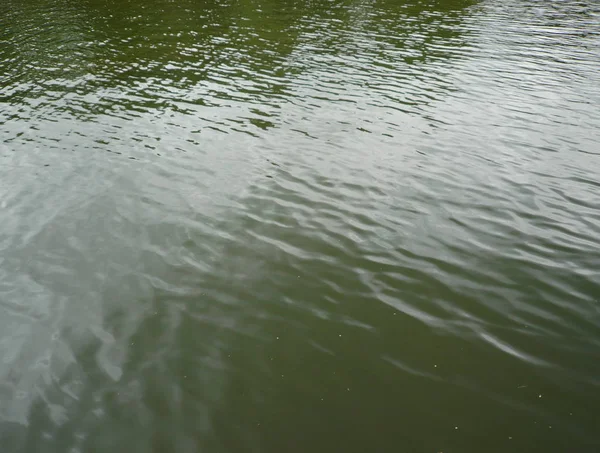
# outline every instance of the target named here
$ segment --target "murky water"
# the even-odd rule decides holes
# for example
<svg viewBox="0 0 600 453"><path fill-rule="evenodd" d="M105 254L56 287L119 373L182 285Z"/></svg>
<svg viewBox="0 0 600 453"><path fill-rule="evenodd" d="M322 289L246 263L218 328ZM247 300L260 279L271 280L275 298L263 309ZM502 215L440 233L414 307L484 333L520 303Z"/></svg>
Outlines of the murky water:
<svg viewBox="0 0 600 453"><path fill-rule="evenodd" d="M598 452L600 446L600 6L596 1L438 0L1 0L0 5L0 438L3 452L299 452Z"/></svg>

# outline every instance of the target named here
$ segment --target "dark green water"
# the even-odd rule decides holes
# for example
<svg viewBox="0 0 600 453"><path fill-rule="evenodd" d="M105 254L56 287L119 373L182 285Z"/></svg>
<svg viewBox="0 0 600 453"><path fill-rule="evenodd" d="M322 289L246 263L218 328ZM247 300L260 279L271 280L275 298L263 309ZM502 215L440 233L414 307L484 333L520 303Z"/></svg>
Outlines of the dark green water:
<svg viewBox="0 0 600 453"><path fill-rule="evenodd" d="M491 452L591 453L600 451L600 8L596 1L462 0L0 0L0 446L1 453L176 452L236 453Z"/></svg>

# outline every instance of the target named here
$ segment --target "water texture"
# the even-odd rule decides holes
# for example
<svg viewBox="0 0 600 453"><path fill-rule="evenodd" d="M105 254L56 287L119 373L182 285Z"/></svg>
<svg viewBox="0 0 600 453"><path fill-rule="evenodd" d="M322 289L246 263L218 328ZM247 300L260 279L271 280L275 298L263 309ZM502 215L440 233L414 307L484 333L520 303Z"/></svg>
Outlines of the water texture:
<svg viewBox="0 0 600 453"><path fill-rule="evenodd" d="M183 452L231 453L496 452L600 452L600 6L596 1L460 0L5 0L0 3L0 439L3 452Z"/></svg>

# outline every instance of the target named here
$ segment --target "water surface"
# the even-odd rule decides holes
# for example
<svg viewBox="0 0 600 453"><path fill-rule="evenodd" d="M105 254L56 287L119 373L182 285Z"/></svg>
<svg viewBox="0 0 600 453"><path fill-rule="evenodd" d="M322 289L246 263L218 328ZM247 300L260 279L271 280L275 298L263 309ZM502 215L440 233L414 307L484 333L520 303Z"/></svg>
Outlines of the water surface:
<svg viewBox="0 0 600 453"><path fill-rule="evenodd" d="M595 1L340 0L3 0L0 6L0 438L3 452L301 452L596 452L600 450L600 245L600 8Z"/></svg>

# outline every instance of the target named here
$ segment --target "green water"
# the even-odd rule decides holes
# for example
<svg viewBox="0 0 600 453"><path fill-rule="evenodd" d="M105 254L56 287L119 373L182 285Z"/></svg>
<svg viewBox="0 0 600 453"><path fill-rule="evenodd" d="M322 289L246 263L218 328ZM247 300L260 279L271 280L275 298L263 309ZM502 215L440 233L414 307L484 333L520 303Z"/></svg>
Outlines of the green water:
<svg viewBox="0 0 600 453"><path fill-rule="evenodd" d="M0 449L3 453L182 452L230 453L497 452L592 453L600 450L600 5L596 1L464 0L1 0L0 5Z"/></svg>

